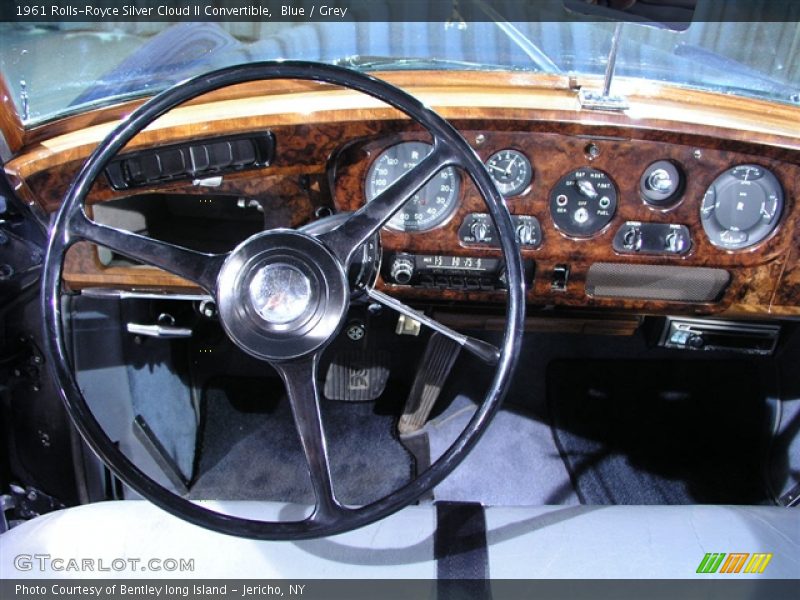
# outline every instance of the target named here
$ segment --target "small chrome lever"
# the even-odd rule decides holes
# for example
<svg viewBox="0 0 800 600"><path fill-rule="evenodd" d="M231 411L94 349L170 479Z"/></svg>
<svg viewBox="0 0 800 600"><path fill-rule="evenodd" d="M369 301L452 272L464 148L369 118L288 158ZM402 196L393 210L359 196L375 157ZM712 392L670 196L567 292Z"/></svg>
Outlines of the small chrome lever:
<svg viewBox="0 0 800 600"><path fill-rule="evenodd" d="M452 340L488 364L494 365L499 362L500 350L495 346L480 339L465 335L455 331L422 313L411 308L396 299L373 288L366 289L368 296L379 303L392 309L401 314L418 321L431 329Z"/></svg>

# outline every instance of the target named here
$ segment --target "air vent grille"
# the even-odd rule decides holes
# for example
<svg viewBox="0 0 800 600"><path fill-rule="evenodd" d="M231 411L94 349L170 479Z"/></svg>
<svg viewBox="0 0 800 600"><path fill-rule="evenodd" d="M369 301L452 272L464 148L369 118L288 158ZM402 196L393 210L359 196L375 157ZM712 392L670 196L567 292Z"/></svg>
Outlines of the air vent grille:
<svg viewBox="0 0 800 600"><path fill-rule="evenodd" d="M174 144L127 154L113 161L106 169L106 174L113 188L119 190L148 186L175 180L213 177L237 171L270 165L274 155L274 137L269 131L260 133L210 138L181 144Z"/></svg>

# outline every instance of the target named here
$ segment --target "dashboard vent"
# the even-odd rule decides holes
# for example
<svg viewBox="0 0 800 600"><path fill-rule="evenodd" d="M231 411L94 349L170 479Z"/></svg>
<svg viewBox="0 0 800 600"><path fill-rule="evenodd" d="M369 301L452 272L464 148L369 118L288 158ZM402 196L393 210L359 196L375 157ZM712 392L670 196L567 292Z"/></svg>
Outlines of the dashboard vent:
<svg viewBox="0 0 800 600"><path fill-rule="evenodd" d="M270 165L274 155L274 137L269 131L256 134L247 134L210 138L179 144L175 144L129 153L113 161L106 169L106 175L112 187L117 190L122 190L162 183L174 180L215 177L226 173Z"/></svg>
<svg viewBox="0 0 800 600"><path fill-rule="evenodd" d="M611 263L595 263L589 269L586 280L586 293L590 296L686 302L712 302L718 299L730 281L730 275L726 270L712 268L650 265L638 265Z"/></svg>

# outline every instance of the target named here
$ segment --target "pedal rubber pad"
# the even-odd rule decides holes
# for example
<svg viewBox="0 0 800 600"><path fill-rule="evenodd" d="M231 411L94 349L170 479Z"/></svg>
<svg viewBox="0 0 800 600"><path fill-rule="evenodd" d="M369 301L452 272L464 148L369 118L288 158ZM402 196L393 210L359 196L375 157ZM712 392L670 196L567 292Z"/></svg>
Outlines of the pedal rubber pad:
<svg viewBox="0 0 800 600"><path fill-rule="evenodd" d="M323 391L325 397L331 400L338 400L356 402L372 401L379 397L384 391L390 374L388 353L380 351L367 352L363 351L347 351L337 353L328 368Z"/></svg>
<svg viewBox="0 0 800 600"><path fill-rule="evenodd" d="M424 426L451 370L461 348L458 344L438 333L433 333L429 339L401 417L398 424L398 431L401 436L412 434Z"/></svg>

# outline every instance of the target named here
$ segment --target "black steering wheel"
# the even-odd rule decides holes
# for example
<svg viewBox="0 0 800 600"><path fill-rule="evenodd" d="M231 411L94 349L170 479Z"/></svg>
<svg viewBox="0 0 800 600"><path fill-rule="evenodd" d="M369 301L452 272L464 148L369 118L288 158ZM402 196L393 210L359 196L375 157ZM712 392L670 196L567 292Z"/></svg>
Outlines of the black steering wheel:
<svg viewBox="0 0 800 600"><path fill-rule="evenodd" d="M178 517L216 531L250 538L280 540L328 536L369 524L404 507L435 486L461 462L487 428L509 385L521 343L524 310L524 286L522 264L511 219L503 200L480 160L462 136L446 121L410 95L379 79L343 68L307 62L259 62L222 69L182 82L145 102L101 142L83 166L69 190L51 230L42 283L42 296L47 358L67 408L81 435L106 465L139 494ZM89 409L73 373L65 345L60 301L63 260L67 249L79 239L94 242L126 256L163 269L196 283L215 298L224 330L240 348L272 365L283 379L309 470L317 506L305 520L267 522L218 513L169 491L142 472L110 440ZM334 493L320 412L317 373L320 354L341 329L351 297L346 269L357 252L435 173L451 165L467 172L483 198L499 234L507 275L507 320L500 349L452 331L434 321L427 324L451 336L464 347L495 366L495 374L484 400L456 442L427 470L406 485L367 506L351 507L339 504ZM164 113L190 99L227 86L253 81L283 79L322 81L368 94L399 110L426 129L433 139L433 149L417 166L335 228L317 235L300 230L278 229L255 234L227 254L205 254L96 223L88 218L84 209L87 192L112 158L137 134ZM375 296L400 312L412 309L374 290Z"/></svg>

